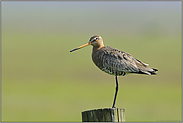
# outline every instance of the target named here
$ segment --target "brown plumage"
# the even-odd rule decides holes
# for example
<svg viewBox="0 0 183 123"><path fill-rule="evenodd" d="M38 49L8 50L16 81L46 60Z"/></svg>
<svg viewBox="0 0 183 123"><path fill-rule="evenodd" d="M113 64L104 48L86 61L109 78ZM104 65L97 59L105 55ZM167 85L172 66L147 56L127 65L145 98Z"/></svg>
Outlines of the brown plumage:
<svg viewBox="0 0 183 123"><path fill-rule="evenodd" d="M108 46L104 46L102 37L98 35L95 35L90 38L89 42L81 46L70 51L71 52L77 50L86 46L91 45L93 46L92 57L92 59L96 66L103 71L111 75L115 75L116 77L116 91L114 100L113 105L114 108L115 106L115 102L117 94L118 89L118 85L117 76L124 76L127 74L132 73L141 74L152 75L156 75L156 71L159 71L156 69L152 68L147 65L149 64L144 63L139 60L138 60L131 55L125 52Z"/></svg>

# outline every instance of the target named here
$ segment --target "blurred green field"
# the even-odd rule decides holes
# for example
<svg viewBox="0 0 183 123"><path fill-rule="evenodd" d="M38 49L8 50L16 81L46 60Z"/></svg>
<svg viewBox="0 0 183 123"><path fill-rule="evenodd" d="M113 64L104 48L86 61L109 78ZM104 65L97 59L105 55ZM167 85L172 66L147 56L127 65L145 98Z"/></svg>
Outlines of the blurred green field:
<svg viewBox="0 0 183 123"><path fill-rule="evenodd" d="M111 107L114 94L115 82L114 77L102 72L92 63L91 56L91 47L87 47L72 53L68 52L73 48L87 42L86 38L75 36L70 37L61 35L49 35L45 36L34 34L19 33L9 34L3 33L2 36L2 121L81 121L81 111L97 108ZM122 108L126 108L126 121L144 121L169 120L181 120L181 43L180 38L174 37L170 38L166 37L157 37L156 42L150 41L146 44L146 36L142 41L142 37L136 37L136 39L131 39L128 37L105 37L104 38L105 43L117 48L124 49L135 57L147 63L151 66L159 69L158 76L129 75L125 77L119 77L120 88L116 106ZM139 45L140 42L147 47L142 48L134 47ZM114 42L110 42L110 40L114 40Z"/></svg>
<svg viewBox="0 0 183 123"><path fill-rule="evenodd" d="M128 122L141 122L148 121L152 122L161 121L169 121L178 122L182 121L182 108L181 55L181 30L179 16L168 11L159 11L162 9L156 9L160 12L156 15L147 10L147 14L150 18L136 20L136 23L133 22L134 18L133 14L142 15L146 15L146 11L137 10L135 14L133 10L127 12L128 8L123 8L127 14L123 14L122 19L108 20L104 23L100 20L105 20L107 16L112 17L118 17L118 11L122 8L118 7L119 3L113 5L112 3L106 4L110 9L111 5L116 9L112 9L108 15L105 15L105 9L108 10L108 8L103 7L101 13L105 16L98 21L90 15L95 15L97 8L92 14L93 5L99 6L101 4L90 3L84 8L89 16L76 4L77 11L68 8L61 3L52 3L44 4L41 9L42 2L34 4L30 3L26 4L22 3L17 7L18 3L9 5L3 4L2 13L1 56L2 60L1 103L1 115L2 121L19 121L72 122L81 122L81 112L86 110L110 107L112 107L112 103L115 89L115 80L114 76L109 75L99 70L92 61L91 57L92 47L89 46L71 53L69 51L87 42L92 35L98 34L103 37L105 45L120 49L131 54L136 58L159 70L157 76L135 75L130 75L123 77L119 77L119 90L116 107L121 108L125 108L126 113L125 120ZM79 20L85 16L86 21ZM67 14L62 15L67 9ZM98 24L101 24L100 28L98 30ZM50 16L40 16L48 14ZM94 22L90 26L89 22ZM111 31L106 29L110 27ZM96 17L100 17L99 13ZM91 21L87 20L94 19ZM72 14L69 13L76 12Z"/></svg>

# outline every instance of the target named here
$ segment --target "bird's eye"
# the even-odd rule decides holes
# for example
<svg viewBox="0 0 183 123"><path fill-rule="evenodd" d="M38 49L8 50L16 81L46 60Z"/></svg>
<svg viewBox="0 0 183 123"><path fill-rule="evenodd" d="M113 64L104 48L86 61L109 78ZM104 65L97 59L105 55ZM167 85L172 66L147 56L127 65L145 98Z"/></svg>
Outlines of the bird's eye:
<svg viewBox="0 0 183 123"><path fill-rule="evenodd" d="M100 39L96 37L94 38L90 41L91 43L96 41Z"/></svg>

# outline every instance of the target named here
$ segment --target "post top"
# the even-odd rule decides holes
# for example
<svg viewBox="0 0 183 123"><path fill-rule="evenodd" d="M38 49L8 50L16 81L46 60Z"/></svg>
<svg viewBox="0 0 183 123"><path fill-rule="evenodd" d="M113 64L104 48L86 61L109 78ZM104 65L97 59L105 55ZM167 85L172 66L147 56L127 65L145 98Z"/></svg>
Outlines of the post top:
<svg viewBox="0 0 183 123"><path fill-rule="evenodd" d="M117 110L115 109L125 111L125 109L123 108L102 108L100 109L93 109L84 111L81 113L86 112L88 112L100 110Z"/></svg>

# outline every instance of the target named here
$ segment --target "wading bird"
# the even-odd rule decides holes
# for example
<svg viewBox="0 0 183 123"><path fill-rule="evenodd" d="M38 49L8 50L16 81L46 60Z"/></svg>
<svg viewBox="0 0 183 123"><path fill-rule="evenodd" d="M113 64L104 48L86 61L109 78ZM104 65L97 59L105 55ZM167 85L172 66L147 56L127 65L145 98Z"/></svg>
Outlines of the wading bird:
<svg viewBox="0 0 183 123"><path fill-rule="evenodd" d="M115 104L118 90L118 81L117 77L120 76L124 76L131 73L140 74L152 75L156 75L156 71L159 71L156 69L152 68L147 65L149 64L144 63L139 60L135 58L131 55L130 54L125 52L108 46L104 46L102 37L98 35L95 35L90 38L89 42L81 46L70 51L71 52L72 52L79 49L89 45L92 45L93 47L92 55L92 59L96 66L101 70L111 75L114 75L116 80L116 89L113 103L112 108L115 108Z"/></svg>

